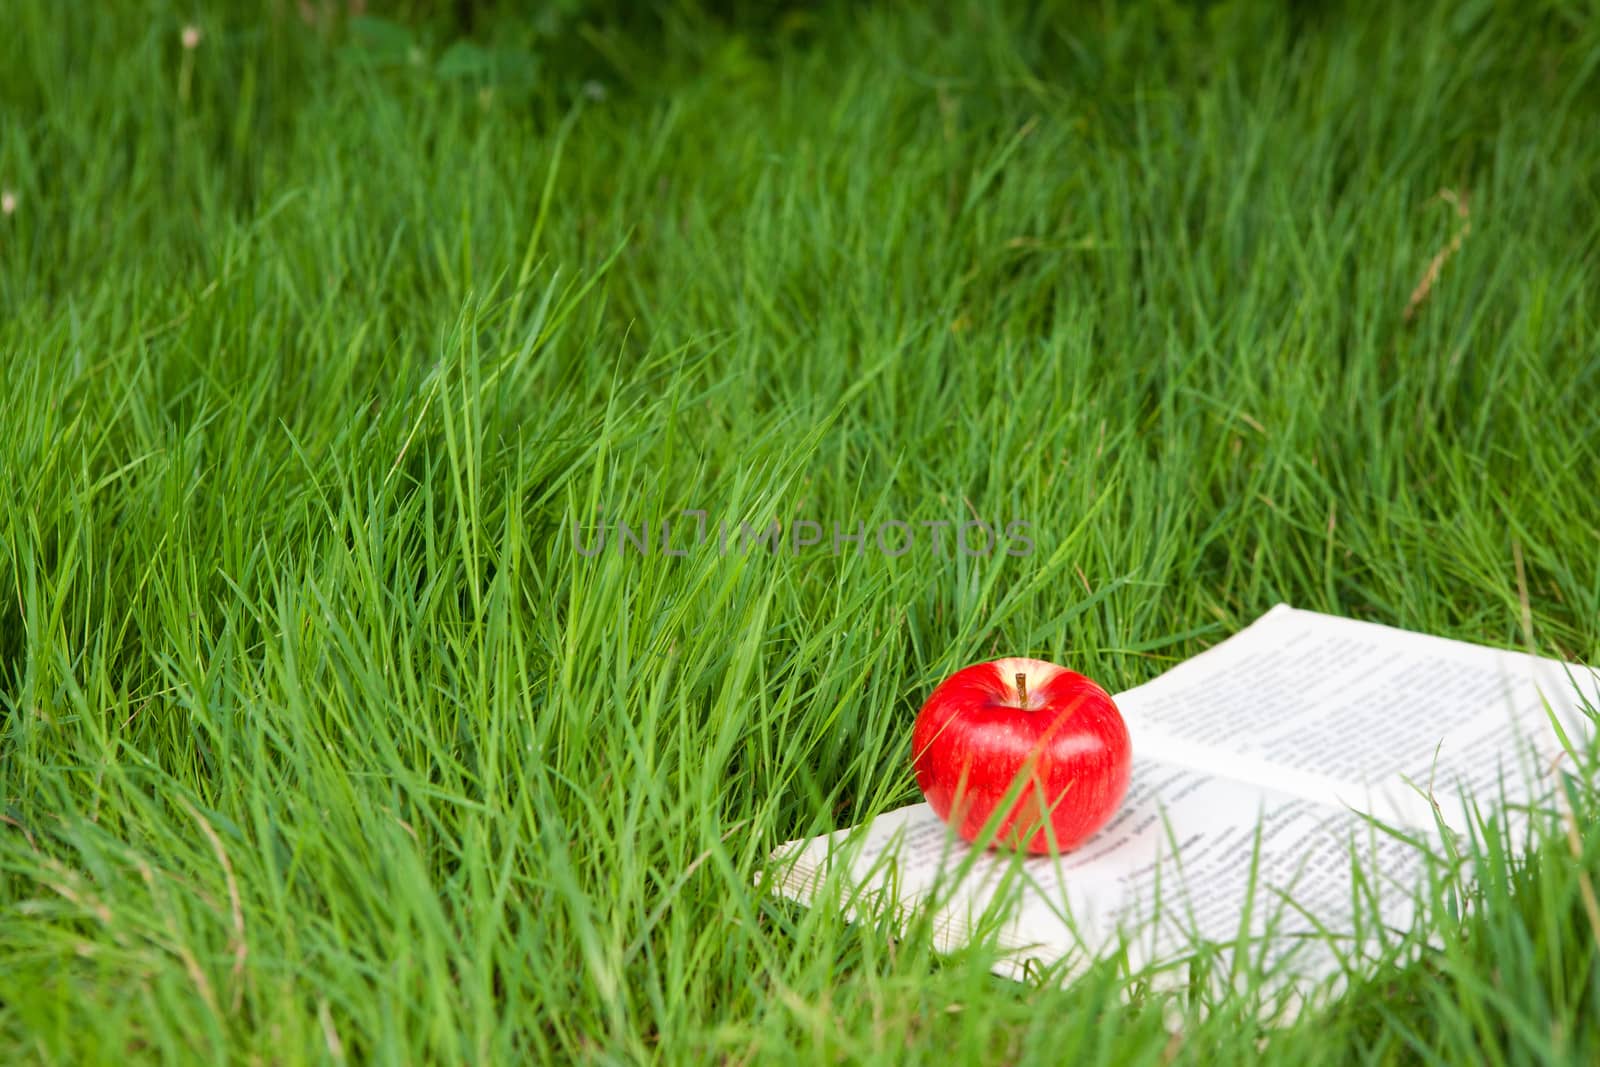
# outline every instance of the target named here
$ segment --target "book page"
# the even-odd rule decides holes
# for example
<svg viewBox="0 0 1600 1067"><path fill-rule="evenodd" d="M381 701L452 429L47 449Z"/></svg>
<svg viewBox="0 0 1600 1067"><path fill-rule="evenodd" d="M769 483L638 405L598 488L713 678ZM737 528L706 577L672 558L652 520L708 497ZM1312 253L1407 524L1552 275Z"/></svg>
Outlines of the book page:
<svg viewBox="0 0 1600 1067"><path fill-rule="evenodd" d="M1004 851L978 852L956 838L925 803L904 807L861 827L781 847L771 872L781 893L808 904L825 886L841 891L845 912L861 916L881 906L932 908L936 949L947 952L965 943L998 900L1015 904L995 938L1012 953L996 970L1020 977L1028 963L1092 958L1127 936L1130 966L1181 959L1199 941L1247 946L1258 962L1282 962L1297 979L1337 973L1336 951L1360 951L1348 938L1408 927L1424 858L1414 847L1374 829L1359 813L1432 832L1439 817L1459 829L1467 814L1462 794L1486 791L1497 800L1502 773L1508 799L1529 798L1554 783L1560 748L1546 706L1580 746L1593 736L1582 703L1600 704L1600 677L1592 669L1278 606L1241 633L1115 699L1129 726L1136 761L1129 795L1111 824L1066 857L1021 858ZM1371 895L1354 893L1353 861ZM1318 931L1333 938L1297 938Z"/></svg>
<svg viewBox="0 0 1600 1067"><path fill-rule="evenodd" d="M1593 730L1581 709L1582 697L1595 704L1600 683L1591 668L1280 606L1240 633L1157 678L1114 698L1127 721L1137 751L1331 803L1345 804L1411 825L1432 826L1429 786L1449 823L1463 820L1463 794L1497 800L1503 774L1508 800L1528 801L1553 782L1562 749L1546 712L1546 702L1576 744Z"/></svg>
<svg viewBox="0 0 1600 1067"><path fill-rule="evenodd" d="M1111 823L1077 850L1060 857L1020 857L1007 850L977 851L958 839L925 803L889 812L865 827L791 844L779 853L780 893L809 903L832 871L846 894L845 907L854 912L934 904L936 949L947 952L968 941L987 908L1001 900L1016 905L996 931L1015 974L1033 960L1046 964L1095 956L1126 935L1132 965L1180 958L1198 941L1222 942L1274 933L1262 946L1269 958L1301 953L1295 969L1300 974L1323 975L1336 969L1326 943L1297 942L1293 934L1355 929L1351 871L1352 851L1377 878L1382 921L1393 927L1409 924L1420 859L1411 848L1372 831L1348 810L1137 756L1129 796ZM849 898L854 886L885 894L886 899Z"/></svg>

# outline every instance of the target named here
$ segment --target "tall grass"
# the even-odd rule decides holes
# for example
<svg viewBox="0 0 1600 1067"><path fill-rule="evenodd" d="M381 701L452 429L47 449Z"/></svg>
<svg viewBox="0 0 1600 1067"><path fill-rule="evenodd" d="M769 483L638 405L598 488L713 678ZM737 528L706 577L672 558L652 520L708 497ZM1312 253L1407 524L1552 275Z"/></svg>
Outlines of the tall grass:
<svg viewBox="0 0 1600 1067"><path fill-rule="evenodd" d="M1400 1059L1593 1060L1600 839L1588 783L1573 792L1578 818L1524 843L1482 839L1464 913L1441 888L1423 963L1365 974L1334 1008L1264 1037L1248 995L1204 1005L1145 992L1109 966L1062 990L992 980L983 944L951 957L825 910L795 911L750 888L771 846L913 800L908 729L922 695L954 667L1002 651L1059 660L1121 690L1218 640L1276 601L1590 662L1599 660L1595 259L1600 232L1600 19L1589 5L1303 9L1257 4L806 8L756 22L673 15L659 38L577 13L551 38L495 15L461 51L442 22L300 23L290 5L216 5L184 48L185 9L12 0L0 38L0 185L14 195L0 226L0 486L0 1048L6 1061L984 1060L1058 1062ZM1030 522L1031 555L832 550L831 524ZM690 533L703 510L714 537L683 555L579 551L617 523ZM718 550L714 529L816 520L831 542L798 552ZM542 74L490 47L498 25Z"/></svg>

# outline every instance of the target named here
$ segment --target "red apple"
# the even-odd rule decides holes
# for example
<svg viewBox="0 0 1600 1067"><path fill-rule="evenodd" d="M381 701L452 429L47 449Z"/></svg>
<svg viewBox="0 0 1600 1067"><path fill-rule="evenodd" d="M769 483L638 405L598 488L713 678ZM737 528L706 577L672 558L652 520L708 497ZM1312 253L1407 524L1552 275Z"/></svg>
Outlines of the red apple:
<svg viewBox="0 0 1600 1067"><path fill-rule="evenodd" d="M913 732L913 759L917 782L932 809L964 839L973 842L1009 794L1014 798L995 835L994 842L1037 853L1064 851L1077 847L1107 823L1125 797L1131 777L1131 744L1125 724L1111 697L1089 678L1051 663L1026 658L1009 658L970 666L949 677L934 690L919 713Z"/></svg>

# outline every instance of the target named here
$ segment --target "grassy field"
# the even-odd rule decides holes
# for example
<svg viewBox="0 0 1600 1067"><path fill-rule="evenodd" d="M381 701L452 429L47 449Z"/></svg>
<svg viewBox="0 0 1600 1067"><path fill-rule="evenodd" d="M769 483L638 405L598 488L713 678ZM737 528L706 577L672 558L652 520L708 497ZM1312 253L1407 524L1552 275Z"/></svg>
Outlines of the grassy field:
<svg viewBox="0 0 1600 1067"><path fill-rule="evenodd" d="M870 5L647 16L561 4L537 20L419 8L382 21L306 23L292 3L189 7L7 0L0 54L0 1062L990 1061L995 1062L1594 1062L1600 1058L1600 834L1592 775L1575 778L1576 820L1508 853L1491 833L1476 849L1477 883L1442 870L1425 926L1437 948L1354 971L1348 996L1283 1030L1260 1033L1251 989L1217 1000L1157 996L1110 964L1065 989L993 980L984 946L940 959L917 940L781 904L748 888L772 846L913 801L909 725L930 686L966 662L1013 651L1066 662L1119 691L1205 648L1277 602L1600 663L1600 262L1600 12L1591 4L1309 5L1172 3L1032 12L1013 4ZM1031 554L831 550L831 525L1030 522ZM823 546L776 553L718 548L715 528L817 521ZM677 556L595 545L600 530L667 521Z"/></svg>

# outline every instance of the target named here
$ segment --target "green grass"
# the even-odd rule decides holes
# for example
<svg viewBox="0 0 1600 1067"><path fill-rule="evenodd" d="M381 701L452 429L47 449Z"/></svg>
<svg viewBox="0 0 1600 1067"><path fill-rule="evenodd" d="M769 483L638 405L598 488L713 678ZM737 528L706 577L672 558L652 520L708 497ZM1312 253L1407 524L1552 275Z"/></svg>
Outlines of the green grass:
<svg viewBox="0 0 1600 1067"><path fill-rule="evenodd" d="M1326 1011L1262 1036L1250 992L1213 1002L1159 997L1109 966L1062 990L991 980L983 947L940 960L917 940L783 905L748 888L772 845L910 803L909 728L922 694L953 668L1001 651L1061 660L1121 690L1212 644L1276 602L1600 663L1600 320L1600 14L1591 4L1296 7L1247 3L1051 11L885 3L754 16L564 14L535 28L486 11L467 50L438 13L311 30L288 3L205 8L197 50L179 45L189 8L9 0L0 16L0 184L16 198L0 225L0 1061L19 1062L965 1061L1094 1062L1593 1061L1600 1056L1600 924L1587 908L1600 868L1595 791L1579 776L1574 833L1546 824L1533 843L1479 842L1475 889L1442 869L1425 925L1440 947L1394 967L1355 966L1354 989ZM579 555L573 529L678 519L684 508L727 522L1031 521L1037 549L1026 557L737 552ZM1428 263L1464 235L1410 315Z"/></svg>

